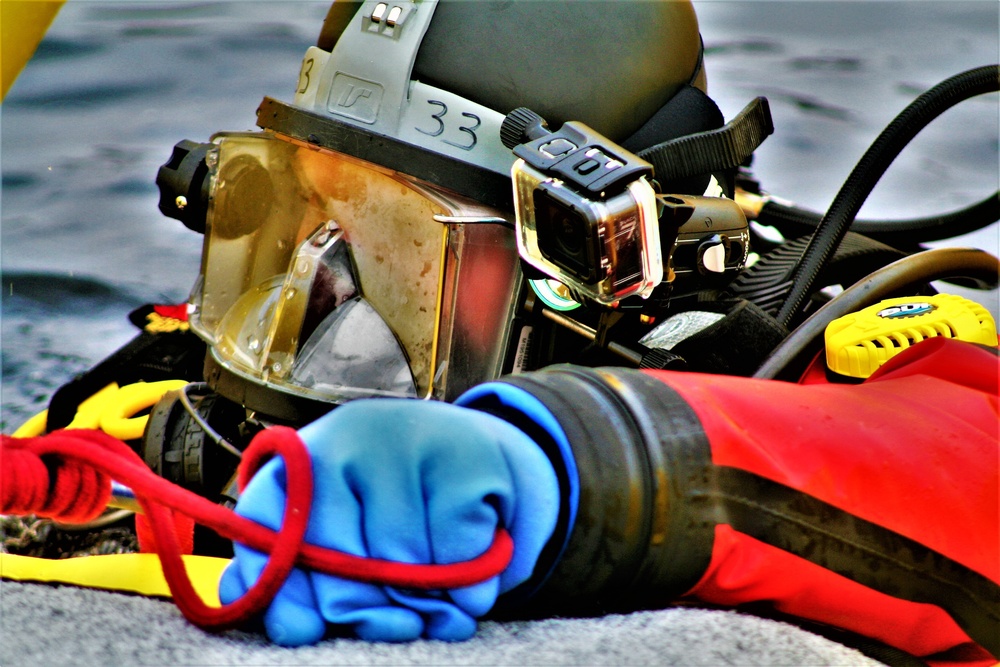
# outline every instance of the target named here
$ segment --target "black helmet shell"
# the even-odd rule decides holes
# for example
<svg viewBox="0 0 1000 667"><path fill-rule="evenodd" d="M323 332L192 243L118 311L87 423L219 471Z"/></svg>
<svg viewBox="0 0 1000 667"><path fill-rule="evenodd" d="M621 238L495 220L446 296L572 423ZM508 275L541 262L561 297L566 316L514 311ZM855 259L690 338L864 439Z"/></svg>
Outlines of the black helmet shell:
<svg viewBox="0 0 1000 667"><path fill-rule="evenodd" d="M539 113L554 127L568 120L579 120L618 142L636 131L686 83L705 88L700 70L701 46L696 15L690 2L683 0L441 0L417 54L412 78L454 93L504 114L522 105ZM361 3L336 1L329 11L318 45L329 51Z"/></svg>

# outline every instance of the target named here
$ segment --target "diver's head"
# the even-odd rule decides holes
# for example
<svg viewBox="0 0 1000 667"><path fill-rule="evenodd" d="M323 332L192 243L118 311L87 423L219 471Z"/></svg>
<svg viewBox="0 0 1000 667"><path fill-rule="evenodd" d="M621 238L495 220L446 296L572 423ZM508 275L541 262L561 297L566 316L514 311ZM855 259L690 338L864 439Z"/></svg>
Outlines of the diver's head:
<svg viewBox="0 0 1000 667"><path fill-rule="evenodd" d="M500 127L508 111L528 106L555 125L578 120L632 151L678 136L719 127L723 117L704 94L700 36L691 3L677 0L501 1L371 0L333 3L317 43L303 57L292 102L265 98L258 111L259 133L218 133L208 145L188 146L161 170L162 210L206 231L202 270L190 300L191 326L210 346L205 377L220 395L277 420L298 422L345 401L364 396L403 396L451 399L473 385L525 366L559 360L560 354L528 352L530 295L515 241L511 168L516 158L500 140ZM701 195L709 177L704 175L686 191ZM676 102L695 90L699 103Z"/></svg>

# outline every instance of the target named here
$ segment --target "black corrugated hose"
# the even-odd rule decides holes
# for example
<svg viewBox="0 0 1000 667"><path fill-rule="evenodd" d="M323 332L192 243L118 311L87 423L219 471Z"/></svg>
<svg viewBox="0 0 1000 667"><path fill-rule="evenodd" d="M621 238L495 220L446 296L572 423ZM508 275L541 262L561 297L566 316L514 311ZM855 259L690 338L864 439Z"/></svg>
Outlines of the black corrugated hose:
<svg viewBox="0 0 1000 667"><path fill-rule="evenodd" d="M976 231L1000 220L1000 191L996 191L987 198L959 210L920 218L875 220L863 219L854 220L850 226L850 231L856 232L901 250L918 250L922 244L954 237ZM773 200L765 203L756 219L759 223L775 227L787 238L794 238L813 233L823 219L822 214L793 205L784 204Z"/></svg>
<svg viewBox="0 0 1000 667"><path fill-rule="evenodd" d="M838 318L865 308L883 299L902 295L913 286L958 276L972 279L981 289L994 289L1000 280L1000 259L985 251L971 248L936 248L902 258L874 272L854 284L816 311L775 348L753 376L759 379L797 380L817 353L822 349L825 329L829 323Z"/></svg>
<svg viewBox="0 0 1000 667"><path fill-rule="evenodd" d="M776 318L787 327L800 312L803 305L812 292L817 276L850 227L862 205L889 166L907 144L927 125L946 110L971 97L1000 90L1000 65L991 65L970 70L954 76L940 83L920 96L905 109L887 126L860 160L837 195L814 234L792 276L790 292Z"/></svg>

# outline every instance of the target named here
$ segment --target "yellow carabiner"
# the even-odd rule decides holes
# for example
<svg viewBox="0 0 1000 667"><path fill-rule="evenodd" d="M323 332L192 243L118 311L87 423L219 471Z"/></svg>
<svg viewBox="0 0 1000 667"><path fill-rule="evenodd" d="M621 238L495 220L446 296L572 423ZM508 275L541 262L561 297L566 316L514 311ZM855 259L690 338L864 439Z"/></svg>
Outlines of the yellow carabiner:
<svg viewBox="0 0 1000 667"><path fill-rule="evenodd" d="M81 403L72 421L66 428L71 429L98 429L121 440L134 440L142 437L149 416L133 416L142 411L151 407L167 392L184 387L188 383L183 380L165 380L150 383L139 382L119 388L117 384L111 383ZM13 437L24 438L44 435L48 415L47 410L34 415L14 432Z"/></svg>
<svg viewBox="0 0 1000 667"><path fill-rule="evenodd" d="M131 440L141 438L149 415L134 417L137 413L152 406L166 393L186 386L187 382L183 380L165 380L151 383L139 382L120 388L114 397L113 404L108 405L100 417L99 428L106 433L121 440Z"/></svg>
<svg viewBox="0 0 1000 667"><path fill-rule="evenodd" d="M77 429L99 429L100 417L119 390L117 383L111 383L81 403L72 421L66 428ZM48 416L48 411L44 410L29 419L13 433L13 437L20 438L37 437L45 434Z"/></svg>
<svg viewBox="0 0 1000 667"><path fill-rule="evenodd" d="M47 422L48 410L43 410L30 418L14 431L11 437L20 438L28 438L41 436L45 433L45 429Z"/></svg>
<svg viewBox="0 0 1000 667"><path fill-rule="evenodd" d="M99 429L102 415L113 405L120 390L116 383L111 383L81 403L72 421L66 428L71 429Z"/></svg>

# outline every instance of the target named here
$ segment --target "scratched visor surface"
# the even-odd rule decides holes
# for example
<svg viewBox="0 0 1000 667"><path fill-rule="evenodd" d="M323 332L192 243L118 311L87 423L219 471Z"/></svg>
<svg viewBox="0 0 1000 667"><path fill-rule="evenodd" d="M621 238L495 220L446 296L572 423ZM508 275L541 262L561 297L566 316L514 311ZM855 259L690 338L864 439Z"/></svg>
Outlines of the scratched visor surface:
<svg viewBox="0 0 1000 667"><path fill-rule="evenodd" d="M278 135L267 133L220 133L208 162L212 165L211 196L201 277L192 295L192 327L213 346L214 355L233 371L290 389L335 394L355 389L414 395L405 376L373 387L350 387L334 378L303 380L300 355L311 335L323 333L322 322L359 295L390 329L407 358L416 393L424 394L431 388L431 372L437 349L449 229L433 216L455 214L454 205L441 193L404 176L367 162Z"/></svg>

